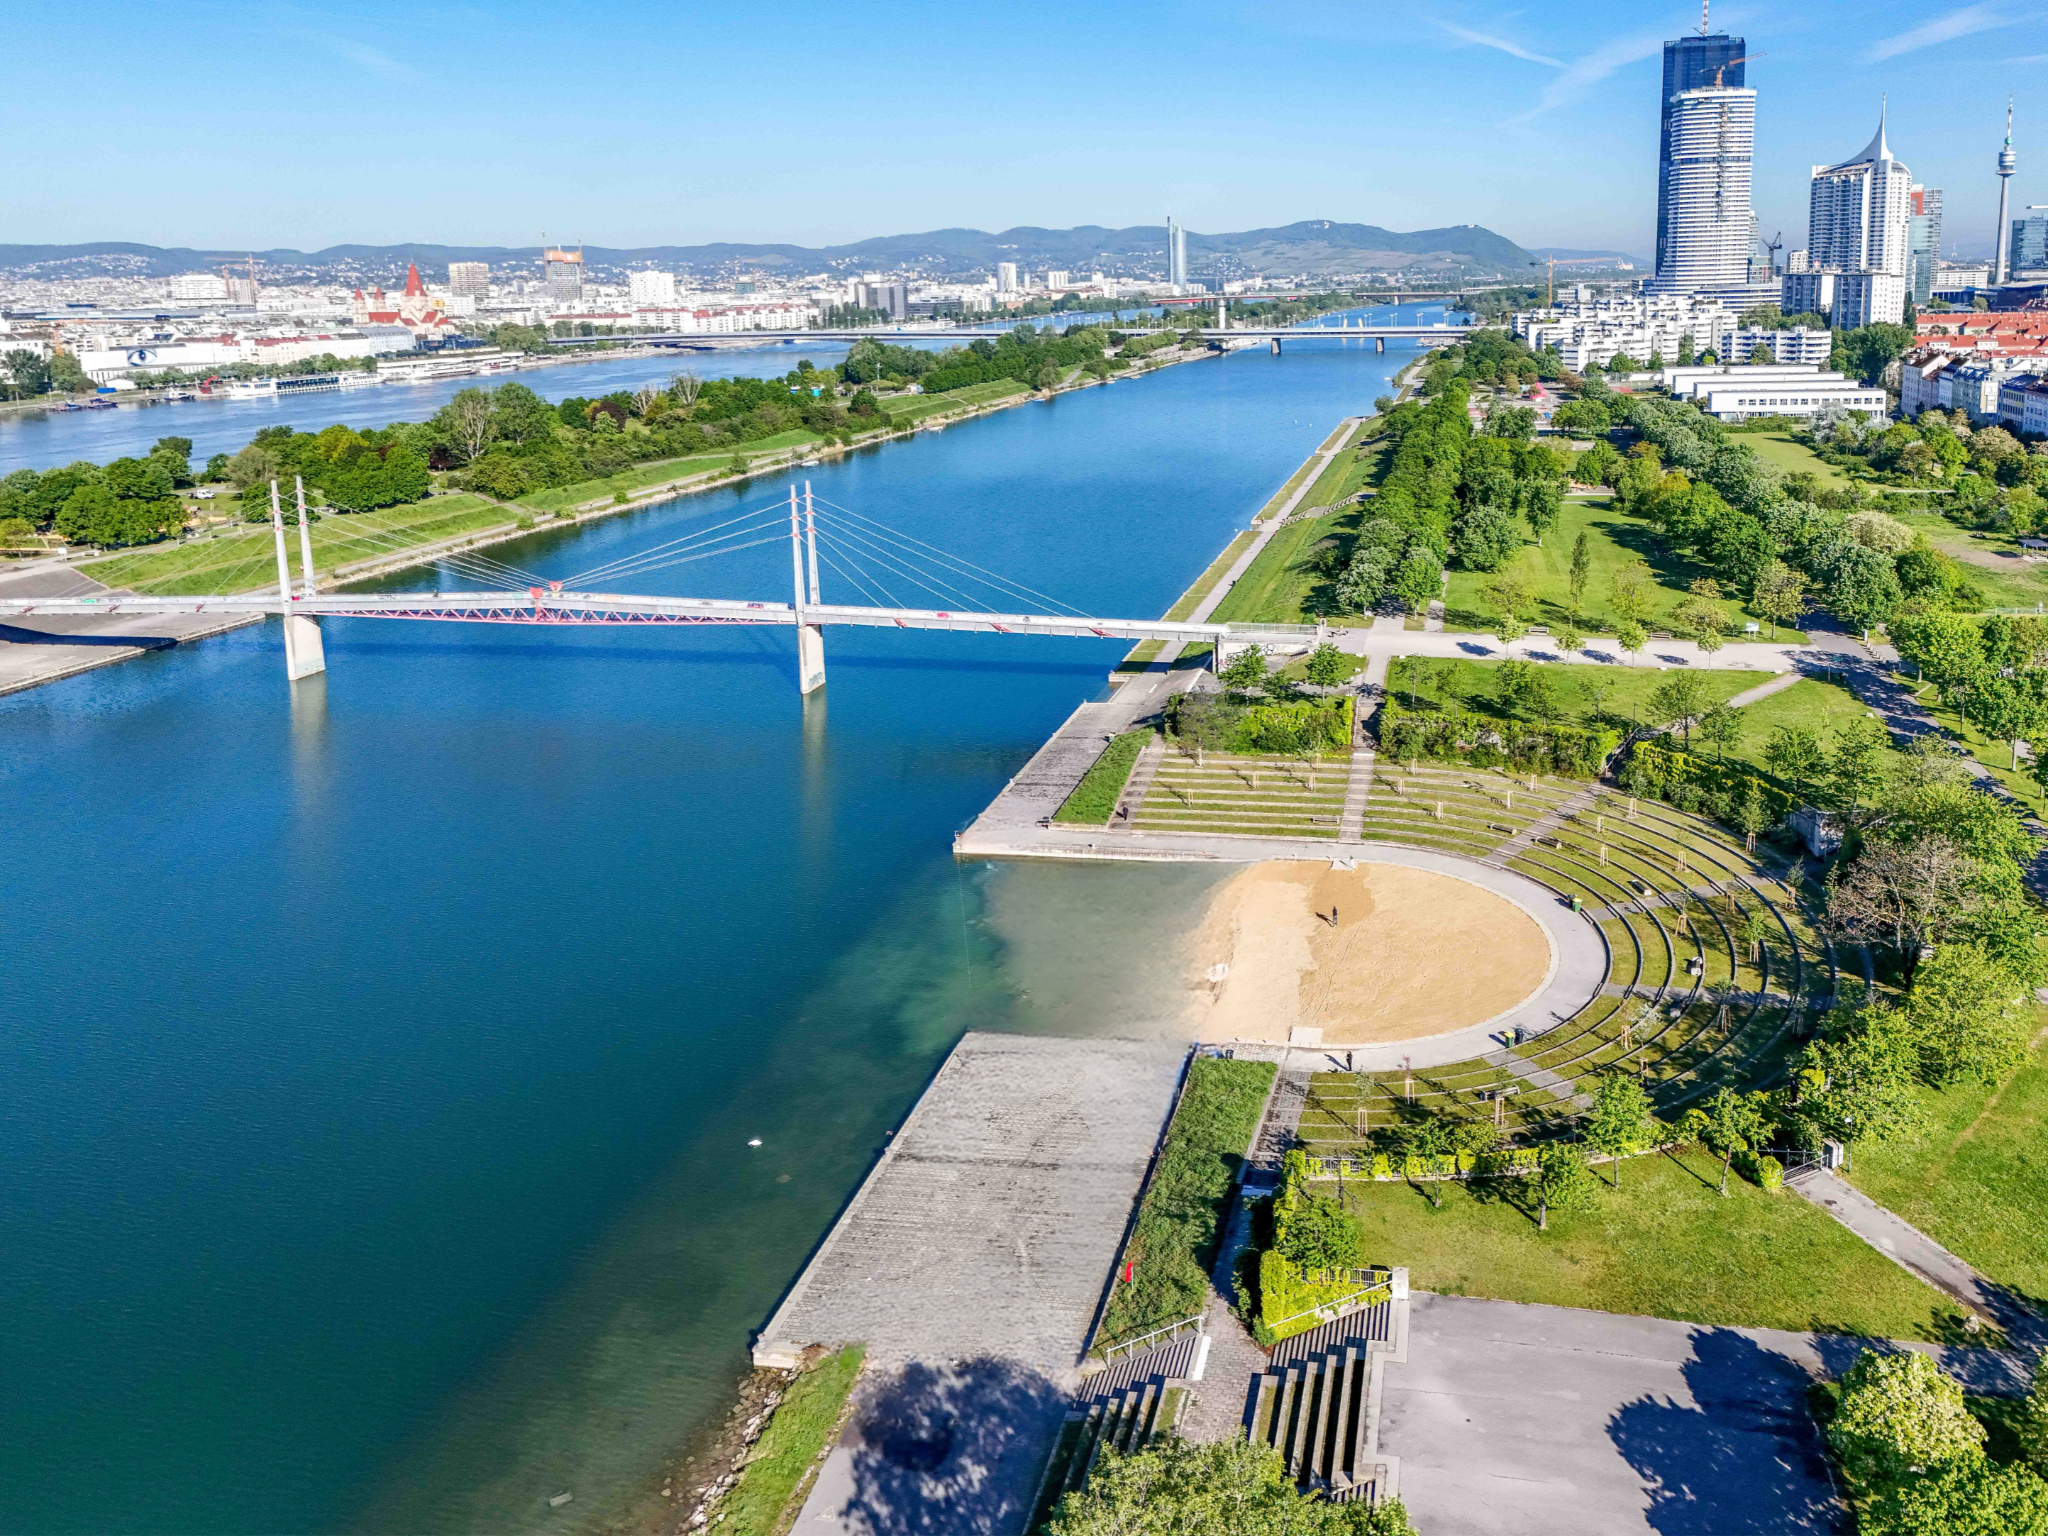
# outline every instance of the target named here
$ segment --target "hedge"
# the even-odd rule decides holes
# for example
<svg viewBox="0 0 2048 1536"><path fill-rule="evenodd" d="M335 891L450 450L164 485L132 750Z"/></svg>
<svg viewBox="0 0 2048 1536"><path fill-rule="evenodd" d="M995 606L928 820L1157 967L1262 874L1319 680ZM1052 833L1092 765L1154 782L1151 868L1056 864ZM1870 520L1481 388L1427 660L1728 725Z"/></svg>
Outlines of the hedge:
<svg viewBox="0 0 2048 1536"><path fill-rule="evenodd" d="M1054 822L1106 825L1112 815L1146 741L1156 734L1150 726L1122 733L1107 744L1103 753L1088 770L1054 815Z"/></svg>
<svg viewBox="0 0 2048 1536"><path fill-rule="evenodd" d="M1732 823L1735 809L1754 786L1769 824L1774 826L1799 807L1798 799L1745 768L1705 759L1677 748L1661 746L1645 741L1635 744L1621 779L1631 793L1677 802L1685 796L1673 793L1691 790L1715 816ZM1701 805L1682 805L1682 809L1699 810Z"/></svg>
<svg viewBox="0 0 2048 1536"><path fill-rule="evenodd" d="M1620 741L1620 733L1612 728L1593 729L1502 720L1456 707L1439 711L1406 710L1390 698L1381 705L1377 729L1383 753L1397 759L1419 758L1467 762L1480 769L1506 765L1518 772L1539 772L1574 777L1595 778Z"/></svg>
<svg viewBox="0 0 2048 1536"><path fill-rule="evenodd" d="M1231 750L1243 752L1289 752L1299 740L1318 750L1349 751L1352 742L1354 699L1350 694L1291 703L1258 705L1244 711L1231 737Z"/></svg>

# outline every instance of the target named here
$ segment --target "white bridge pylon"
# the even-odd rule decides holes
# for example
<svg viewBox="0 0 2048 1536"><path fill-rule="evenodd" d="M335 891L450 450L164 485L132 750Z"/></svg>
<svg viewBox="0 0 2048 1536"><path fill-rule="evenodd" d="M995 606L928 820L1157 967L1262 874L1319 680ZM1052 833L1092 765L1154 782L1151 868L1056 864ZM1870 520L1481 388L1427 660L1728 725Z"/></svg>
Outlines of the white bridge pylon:
<svg viewBox="0 0 2048 1536"><path fill-rule="evenodd" d="M537 581L522 590L475 590L357 595L317 593L307 517L298 518L302 581L295 587L291 579L280 499L272 485L272 520L278 571L278 588L223 596L159 596L116 593L95 597L0 599L0 614L8 617L176 614L281 614L285 620L286 676L294 681L325 670L322 619L387 619L490 624L634 627L745 625L791 626L797 630L800 690L809 695L825 683L822 629L828 625L1113 639L1211 647L1212 665L1251 644L1298 644L1318 631L1309 625L1255 625L1041 613L823 602L820 591L818 518L807 481L800 493L792 486L786 503L793 578L792 603L571 590L565 582ZM647 557L629 557L615 564L630 565ZM303 485L297 497L303 514Z"/></svg>

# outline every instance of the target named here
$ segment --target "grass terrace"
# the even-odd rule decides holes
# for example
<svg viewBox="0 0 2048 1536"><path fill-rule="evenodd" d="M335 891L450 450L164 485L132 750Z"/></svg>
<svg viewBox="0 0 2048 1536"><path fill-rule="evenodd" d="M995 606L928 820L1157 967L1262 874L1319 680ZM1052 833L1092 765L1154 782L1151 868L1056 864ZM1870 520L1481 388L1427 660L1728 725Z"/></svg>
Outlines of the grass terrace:
<svg viewBox="0 0 2048 1536"><path fill-rule="evenodd" d="M540 511L555 512L577 508L590 502L609 502L622 493L632 498L668 483L728 469L736 455L754 461L773 453L818 445L822 440L810 432L793 430L746 444L741 449L638 464L614 476L530 492L520 498L517 505Z"/></svg>
<svg viewBox="0 0 2048 1536"><path fill-rule="evenodd" d="M1670 716L1654 708L1652 697L1671 675L1655 667L1571 663L1544 666L1540 675L1548 681L1566 722L1579 723L1596 705L1609 721L1649 725L1668 724ZM1404 665L1405 658L1396 661L1389 678L1400 681L1398 690L1389 690L1403 709L1411 706L1411 682L1423 707L1442 707L1451 697L1466 708L1504 719L1497 697L1500 659L1443 659L1427 662L1423 670ZM1771 680L1777 673L1734 669L1695 671L1709 703L1719 703ZM1524 644L1524 650L1542 645L1541 640ZM1760 709L1767 700L1744 710ZM1416 674L1426 670L1426 681Z"/></svg>
<svg viewBox="0 0 2048 1536"><path fill-rule="evenodd" d="M945 412L964 411L1031 393L1030 386L1018 380L1000 380L965 387L940 394L895 396L880 400L879 404L893 425L900 426Z"/></svg>
<svg viewBox="0 0 2048 1536"><path fill-rule="evenodd" d="M154 546L83 565L82 572L107 586L166 596L215 595L276 588L275 540L268 524L231 524L209 535L174 545ZM345 565L392 555L402 550L516 522L517 512L479 496L461 493L364 513L324 514L310 529L316 572L327 573ZM295 530L287 532L293 579L298 579L299 548Z"/></svg>
<svg viewBox="0 0 2048 1536"><path fill-rule="evenodd" d="M1154 778L1131 818L1131 827L1143 831L1173 831L1333 839L1338 837L1351 769L1349 754L1325 754L1319 763L1293 758L1209 751L1200 762L1171 743Z"/></svg>

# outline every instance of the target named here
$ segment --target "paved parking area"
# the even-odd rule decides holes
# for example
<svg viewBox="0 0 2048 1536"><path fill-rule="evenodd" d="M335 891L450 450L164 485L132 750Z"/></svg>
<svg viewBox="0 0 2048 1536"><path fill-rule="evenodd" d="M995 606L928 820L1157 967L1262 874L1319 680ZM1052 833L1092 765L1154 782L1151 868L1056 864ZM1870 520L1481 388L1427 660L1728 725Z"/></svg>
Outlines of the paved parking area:
<svg viewBox="0 0 2048 1536"><path fill-rule="evenodd" d="M1387 1368L1379 1447L1399 1461L1399 1491L1417 1528L1434 1536L1573 1536L1734 1536L1738 1533L1832 1533L1849 1529L1804 1399L1813 1379L1837 1374L1866 1346L1859 1341L1753 1329L1739 1329L1417 1293L1412 1300L1408 1362Z"/></svg>

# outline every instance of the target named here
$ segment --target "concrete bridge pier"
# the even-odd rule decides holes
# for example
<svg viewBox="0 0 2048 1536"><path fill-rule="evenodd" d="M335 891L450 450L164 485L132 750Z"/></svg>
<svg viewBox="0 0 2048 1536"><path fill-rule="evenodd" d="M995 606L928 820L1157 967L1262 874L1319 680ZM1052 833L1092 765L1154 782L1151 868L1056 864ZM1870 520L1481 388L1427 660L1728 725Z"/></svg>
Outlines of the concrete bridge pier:
<svg viewBox="0 0 2048 1536"><path fill-rule="evenodd" d="M1274 356L1282 355L1282 344L1281 340L1278 336L1274 336L1270 342L1270 351Z"/></svg>
<svg viewBox="0 0 2048 1536"><path fill-rule="evenodd" d="M815 523L810 485L807 480L804 484L802 510L803 526L800 531L797 490L791 486L790 503L793 570L797 627L799 684L800 694L807 698L823 688L826 682L822 630L822 626L803 621L807 589L809 603L815 608L820 602ZM806 544L808 555L808 584L806 580Z"/></svg>
<svg viewBox="0 0 2048 1536"><path fill-rule="evenodd" d="M287 679L292 682L325 672L324 649L320 626L316 618L292 612L293 595L277 484L271 481L271 492L274 535L285 646ZM309 533L301 483L299 490L300 530L303 569L308 593L312 590L312 570Z"/></svg>
<svg viewBox="0 0 2048 1536"><path fill-rule="evenodd" d="M1378 354L1384 354L1386 350L1386 340L1384 336L1376 337L1376 350Z"/></svg>

